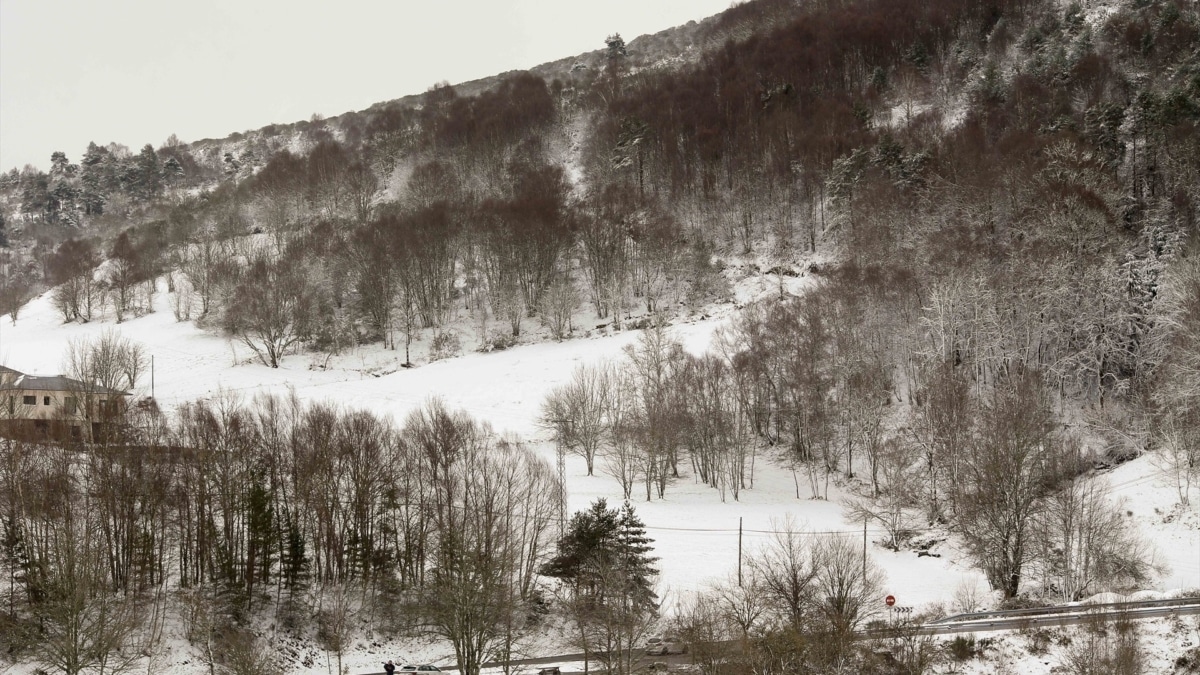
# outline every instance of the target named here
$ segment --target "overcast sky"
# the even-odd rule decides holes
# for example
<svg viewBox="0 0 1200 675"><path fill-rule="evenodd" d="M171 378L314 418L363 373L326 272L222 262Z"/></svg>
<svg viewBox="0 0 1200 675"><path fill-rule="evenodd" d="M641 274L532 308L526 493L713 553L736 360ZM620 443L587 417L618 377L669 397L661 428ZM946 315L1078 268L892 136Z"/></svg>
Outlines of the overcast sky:
<svg viewBox="0 0 1200 675"><path fill-rule="evenodd" d="M605 36L618 31L626 40L715 14L730 6L728 0L340 0L0 0L0 171L30 163L45 169L52 151L62 150L77 163L89 141L123 143L135 150L148 142L158 147L172 132L188 142L308 118L314 113L330 116L425 90L438 81L461 82L602 48Z"/></svg>

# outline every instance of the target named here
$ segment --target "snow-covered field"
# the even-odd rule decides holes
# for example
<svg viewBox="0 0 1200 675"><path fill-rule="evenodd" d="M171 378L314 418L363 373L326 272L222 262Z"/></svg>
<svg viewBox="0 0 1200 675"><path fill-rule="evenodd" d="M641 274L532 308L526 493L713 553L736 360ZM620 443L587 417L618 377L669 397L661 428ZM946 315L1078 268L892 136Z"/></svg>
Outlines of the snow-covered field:
<svg viewBox="0 0 1200 675"><path fill-rule="evenodd" d="M226 391L245 396L293 391L303 401L330 401L342 406L368 409L402 422L408 413L434 395L492 425L496 430L517 433L553 461L555 445L537 420L546 392L566 381L577 364L620 358L622 349L638 339L638 330L592 335L562 342L542 342L486 354L476 353L464 339L464 355L430 364L417 357L418 368L400 369L403 354L374 345L351 350L327 361L323 355L289 355L278 370L260 365L245 346L175 319L162 281L153 313L115 325L110 317L85 324L63 324L47 293L23 308L15 326L5 316L0 324L0 364L31 374L58 374L69 342L113 329L142 344L154 359L154 395L165 408ZM830 490L831 501L811 499L803 476L799 481L799 497L793 475L763 454L756 461L753 489L742 491L739 501L722 501L719 492L685 477L668 489L666 499L634 503L655 542L667 606L710 582L736 574L740 519L744 552L749 555L764 543L782 520L790 516L814 532L840 532L861 542L862 524L848 521L836 487ZM1195 509L1176 508L1177 494L1158 477L1150 460L1142 457L1105 476L1170 570L1156 585L1156 590L1200 586L1200 518ZM919 557L912 551L894 553L872 544L868 551L887 572L886 590L904 605L950 604L961 584L984 585L980 574L972 569L950 539L931 549L941 557ZM387 658L446 663L450 655L445 645L407 646L405 653L384 653L393 646L373 647L364 639L348 655L349 672L369 672ZM588 478L581 458L568 457L567 470L570 510L582 509L597 497L620 500L618 483L600 472ZM706 349L715 330L732 316L732 307L709 307L706 315L679 322L670 330L688 349L697 353ZM779 277L756 277L734 288L740 302L780 291ZM789 291L800 292L806 282L804 277L783 277ZM172 672L189 673L196 667L175 661ZM325 662L295 672L327 672ZM146 377L141 394L150 394L150 378Z"/></svg>

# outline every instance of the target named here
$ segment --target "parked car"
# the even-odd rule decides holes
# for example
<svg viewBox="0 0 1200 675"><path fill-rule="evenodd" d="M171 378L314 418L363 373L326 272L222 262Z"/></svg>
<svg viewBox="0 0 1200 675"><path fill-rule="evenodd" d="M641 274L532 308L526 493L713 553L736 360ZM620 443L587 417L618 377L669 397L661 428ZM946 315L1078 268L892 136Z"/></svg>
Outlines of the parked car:
<svg viewBox="0 0 1200 675"><path fill-rule="evenodd" d="M646 655L655 655L684 654L688 653L688 646L676 636L656 636L648 639L645 649Z"/></svg>
<svg viewBox="0 0 1200 675"><path fill-rule="evenodd" d="M405 665L398 669L398 672L403 673L442 673L441 669L436 666L428 664L422 664L420 665Z"/></svg>

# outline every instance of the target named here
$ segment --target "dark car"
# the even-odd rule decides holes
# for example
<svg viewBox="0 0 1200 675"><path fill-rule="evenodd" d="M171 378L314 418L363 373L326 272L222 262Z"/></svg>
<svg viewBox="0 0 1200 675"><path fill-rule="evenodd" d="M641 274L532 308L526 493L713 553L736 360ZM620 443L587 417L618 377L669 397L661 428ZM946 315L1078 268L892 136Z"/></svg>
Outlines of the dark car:
<svg viewBox="0 0 1200 675"><path fill-rule="evenodd" d="M650 655L688 654L688 645L677 637L668 635L668 636L658 636L649 638L645 648L645 654Z"/></svg>

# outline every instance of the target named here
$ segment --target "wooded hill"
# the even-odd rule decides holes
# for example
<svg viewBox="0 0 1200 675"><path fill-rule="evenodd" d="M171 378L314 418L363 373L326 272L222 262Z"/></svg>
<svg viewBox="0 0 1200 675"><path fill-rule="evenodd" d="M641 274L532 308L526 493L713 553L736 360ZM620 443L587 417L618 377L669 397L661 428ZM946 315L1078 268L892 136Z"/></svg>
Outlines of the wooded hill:
<svg viewBox="0 0 1200 675"><path fill-rule="evenodd" d="M447 324L467 312L479 322L481 348L503 348L536 328L559 340L573 335L572 316L582 304L617 329L636 316L653 325L708 302L728 300L729 263L768 263L783 275L808 270L821 278L813 292L747 306L715 357L688 357L659 334L601 388L629 393L620 403L574 402L566 389L547 408L597 418L594 442L576 426L558 431L574 452L628 452L623 491L644 480L646 499L659 498L687 463L716 488L744 487L747 444L769 446L776 460L806 470L817 493L833 476L868 475L862 510L895 531L898 546L912 514L956 531L995 589L1012 598L1031 584L1066 597L1138 582L1148 571L1119 529L1108 508L1073 481L1096 466L1160 452L1186 503L1200 475L1200 252L1197 235L1200 168L1200 16L1191 2L1133 0L1101 6L1033 0L755 0L656 42L652 58L613 35L601 51L541 73L508 73L488 87L443 86L359 113L266 128L213 141L129 150L91 145L77 165L55 152L50 172L12 170L0 182L8 244L3 303L14 314L30 293L50 287L65 321L115 321L147 310L155 279L167 274L176 314L244 341L270 367L297 350L335 352L355 344L407 345L420 336L449 346ZM256 582L288 586L293 543L322 562L311 573L321 582L354 584L384 600L430 589L442 541L430 531L365 536L377 524L425 522L354 483L325 511L297 507L285 473L269 478L247 464L228 504L208 503L186 513L225 538L198 540L165 517L140 558L114 559L108 585L121 591L165 582L218 583L248 612ZM220 448L227 430L216 411L197 407L171 431ZM13 527L29 534L54 514L11 500ZM535 568L527 563L503 597L533 603ZM433 452L427 469L450 489L465 477ZM190 567L166 574L155 556L170 544ZM50 541L26 535L27 560L55 557ZM780 622L800 632L816 629L801 606ZM838 614L829 629L844 639L863 618ZM261 458L281 447L243 424ZM288 433L298 437L320 411L296 411ZM375 432L375 422L346 415L344 434ZM449 430L475 428L443 411L429 412ZM41 590L28 586L19 601L36 608ZM408 448L388 431L380 448ZM443 494L429 508L453 509Z"/></svg>

